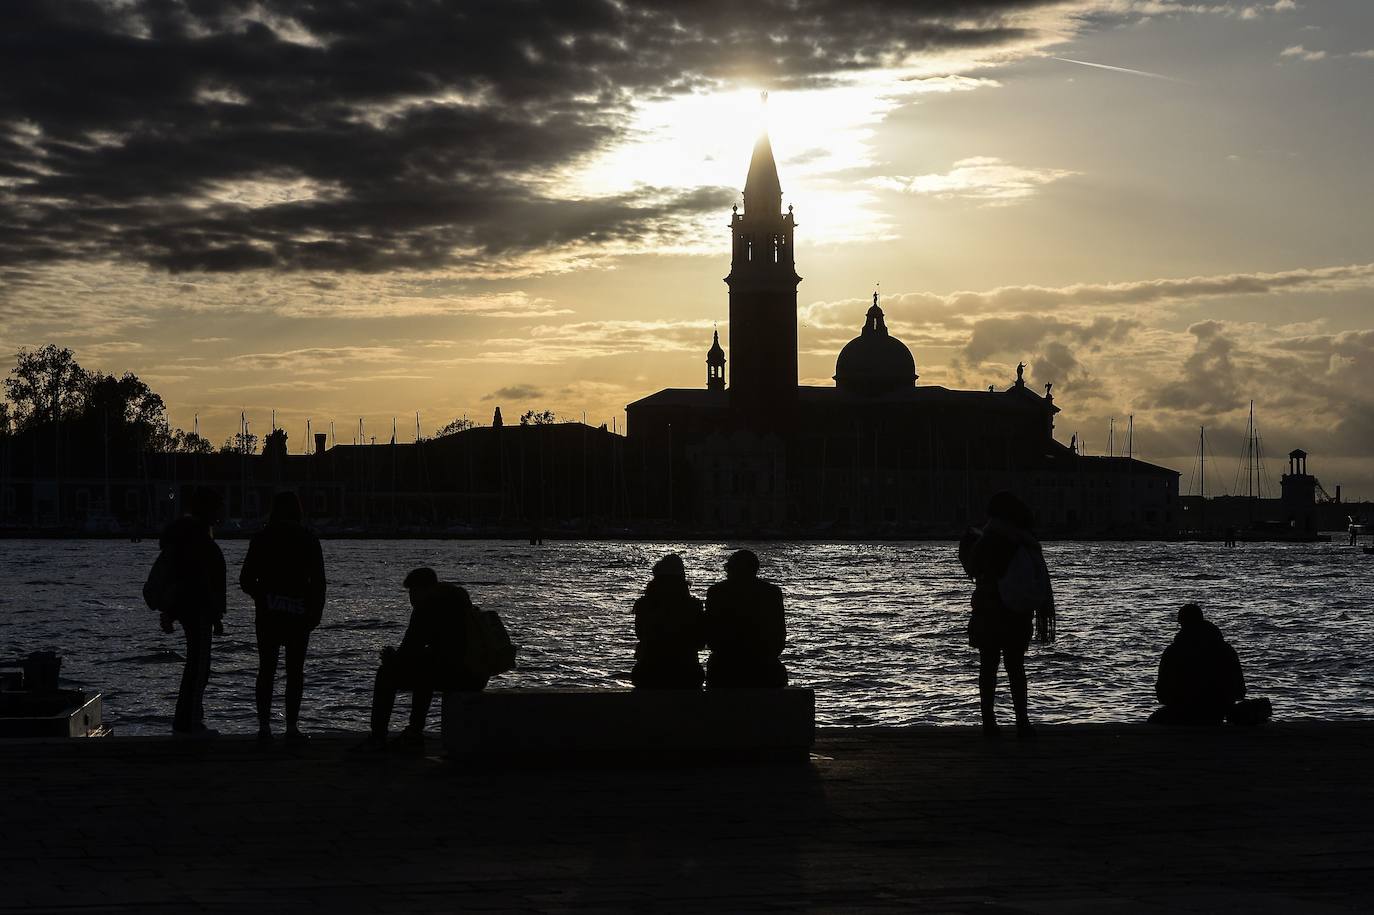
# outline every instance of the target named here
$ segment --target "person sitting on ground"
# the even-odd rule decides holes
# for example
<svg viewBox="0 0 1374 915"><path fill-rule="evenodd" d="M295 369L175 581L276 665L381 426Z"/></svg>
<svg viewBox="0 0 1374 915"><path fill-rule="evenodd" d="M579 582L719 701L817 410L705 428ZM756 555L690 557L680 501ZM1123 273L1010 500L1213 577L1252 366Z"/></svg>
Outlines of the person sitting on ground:
<svg viewBox="0 0 1374 915"><path fill-rule="evenodd" d="M456 584L441 582L432 568L416 568L405 577L403 587L408 590L412 613L400 646L383 649L374 687L370 735L358 749L365 751L387 749L388 729L397 691L407 689L413 692L409 724L391 743L391 750L420 754L424 752L424 727L435 690L480 691L487 685L488 677L469 674L464 661L468 616L476 612L466 590Z"/></svg>
<svg viewBox="0 0 1374 915"><path fill-rule="evenodd" d="M654 564L652 578L634 605L635 629L638 641L635 651L636 662L631 674L631 682L638 688L663 689L699 689L705 676L697 654L705 645L705 618L701 601L690 593L682 559L677 554L669 554Z"/></svg>
<svg viewBox="0 0 1374 915"><path fill-rule="evenodd" d="M1185 725L1221 725L1234 705L1245 697L1246 687L1239 659L1235 651L1225 640L1217 627L1205 619L1199 605L1191 603L1183 606L1178 612L1179 629L1173 641L1165 650L1161 658L1156 686L1156 694L1163 707L1152 714L1149 720L1153 723Z"/></svg>
<svg viewBox="0 0 1374 915"><path fill-rule="evenodd" d="M960 543L959 557L967 574L975 580L969 629L969 643L979 651L979 693L983 732L992 738L1000 734L994 709L999 659L1007 671L1019 738L1034 737L1028 714L1028 687L1023 658L1033 637L1044 645L1054 641L1055 608L1053 594L1041 547L1032 532L1034 517L1031 509L1014 494L1005 491L994 494L988 503L988 520L982 529L967 532Z"/></svg>
<svg viewBox="0 0 1374 915"><path fill-rule="evenodd" d="M285 648L286 680L285 698L286 740L298 743L306 738L297 725L303 692L303 667L310 633L321 621L327 587L320 540L303 525L301 504L294 491L276 494L268 524L252 537L240 574L240 588L254 599L259 667L256 682L256 707L259 724L259 741L270 742L273 737L270 724L273 687L279 653Z"/></svg>
<svg viewBox="0 0 1374 915"><path fill-rule="evenodd" d="M711 653L707 664L706 685L710 688L781 688L787 686L788 674L780 659L785 643L785 625L782 593L776 585L758 578L759 560L751 550L738 550L726 562L726 579L711 586L707 592L705 609L706 641Z"/></svg>
<svg viewBox="0 0 1374 915"><path fill-rule="evenodd" d="M175 622L181 623L186 643L186 656L173 721L173 736L181 738L211 738L219 733L205 724L204 695L210 675L212 634L223 634L222 619L226 610L226 566L222 551L213 538L213 525L218 521L223 499L217 490L198 486L191 495L190 513L168 525L159 541L167 571L158 600L162 631L173 632Z"/></svg>

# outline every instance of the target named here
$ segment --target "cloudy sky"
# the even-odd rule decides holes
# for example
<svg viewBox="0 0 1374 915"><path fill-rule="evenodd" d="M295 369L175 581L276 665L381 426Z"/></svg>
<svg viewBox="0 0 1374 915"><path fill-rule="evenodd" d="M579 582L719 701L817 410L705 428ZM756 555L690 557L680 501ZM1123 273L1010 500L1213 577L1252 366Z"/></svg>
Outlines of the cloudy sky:
<svg viewBox="0 0 1374 915"><path fill-rule="evenodd" d="M548 408L567 418L623 422L623 405L662 386L700 386L713 323L727 343L728 212L743 183L750 147L766 121L796 220L803 382L829 384L836 351L857 332L876 283L892 329L914 349L922 384L977 387L1008 382L1023 359L1033 383L1055 382L1062 440L1077 431L1092 454L1106 451L1109 419L1134 415L1136 452L1179 470L1188 489L1199 425L1206 425L1218 466L1208 490L1232 486L1249 400L1254 400L1274 480L1285 452L1303 446L1326 486L1374 498L1374 116L1374 5L1360 0L772 0L645 4L583 0L446 4L432 0L205 2L199 0L9 0L0 7L0 352L52 342L72 347L86 367L137 372L168 400L174 422L222 441L243 411L264 432L273 408L299 448L307 420L389 436L394 415L407 441L419 410L426 433L455 417Z"/></svg>

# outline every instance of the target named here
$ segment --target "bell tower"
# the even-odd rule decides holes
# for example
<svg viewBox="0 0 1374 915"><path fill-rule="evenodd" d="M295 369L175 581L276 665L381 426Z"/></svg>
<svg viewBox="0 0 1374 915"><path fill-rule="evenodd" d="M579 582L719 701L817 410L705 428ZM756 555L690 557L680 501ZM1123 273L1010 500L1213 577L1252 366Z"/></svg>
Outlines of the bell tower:
<svg viewBox="0 0 1374 915"><path fill-rule="evenodd" d="M725 369L726 359L724 351L720 345L718 331L713 331L713 342L707 353L706 363L707 367L707 389L713 391L723 391L725 387Z"/></svg>
<svg viewBox="0 0 1374 915"><path fill-rule="evenodd" d="M734 209L730 225L732 236L731 272L725 280L729 288L729 326L732 367L729 387L732 407L760 416L775 416L794 407L797 396L798 374L797 286L801 279L796 273L793 253L794 219L790 205L786 213L781 212L782 192L770 140L764 131L755 143L744 191L744 212Z"/></svg>

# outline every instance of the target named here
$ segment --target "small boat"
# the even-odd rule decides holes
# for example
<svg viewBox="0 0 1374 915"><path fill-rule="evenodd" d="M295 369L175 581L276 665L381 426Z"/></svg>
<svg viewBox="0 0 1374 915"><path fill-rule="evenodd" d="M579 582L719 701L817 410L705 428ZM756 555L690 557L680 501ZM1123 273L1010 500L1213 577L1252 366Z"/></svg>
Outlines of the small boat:
<svg viewBox="0 0 1374 915"><path fill-rule="evenodd" d="M21 660L0 663L0 738L73 737L101 737L111 733L101 722L102 694L58 687L61 658L53 652L36 652Z"/></svg>

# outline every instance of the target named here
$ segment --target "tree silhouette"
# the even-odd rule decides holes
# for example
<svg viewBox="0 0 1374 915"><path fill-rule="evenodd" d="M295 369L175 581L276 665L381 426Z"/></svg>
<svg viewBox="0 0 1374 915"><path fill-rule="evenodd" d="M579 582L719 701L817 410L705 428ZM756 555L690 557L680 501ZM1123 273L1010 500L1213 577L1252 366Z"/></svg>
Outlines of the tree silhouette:
<svg viewBox="0 0 1374 915"><path fill-rule="evenodd" d="M183 451L202 453L213 449L198 436L169 426L164 399L130 371L118 376L85 369L77 361L71 349L48 344L37 350L21 349L3 387L10 403L0 404L0 430L12 428L14 433L50 435L59 422L66 445L77 450L108 449L113 453Z"/></svg>
<svg viewBox="0 0 1374 915"><path fill-rule="evenodd" d="M548 410L540 411L529 410L520 417L520 425L524 426L529 425L552 425L557 421L554 412Z"/></svg>
<svg viewBox="0 0 1374 915"><path fill-rule="evenodd" d="M461 417L453 420L436 431L436 437L440 437L465 431L475 427L475 423L471 420L465 417Z"/></svg>
<svg viewBox="0 0 1374 915"><path fill-rule="evenodd" d="M240 454L251 455L257 451L258 436L254 434L240 431L229 436L220 448L220 452L224 454Z"/></svg>
<svg viewBox="0 0 1374 915"><path fill-rule="evenodd" d="M189 433L177 428L172 435L171 451L190 454L209 454L214 453L215 449L212 443L203 437L193 432Z"/></svg>
<svg viewBox="0 0 1374 915"><path fill-rule="evenodd" d="M14 408L15 419L21 429L31 429L45 423L59 421L68 415L78 413L84 404L91 379L90 374L79 365L72 350L49 344L36 351L21 348L16 356L16 364L4 382L6 394Z"/></svg>

